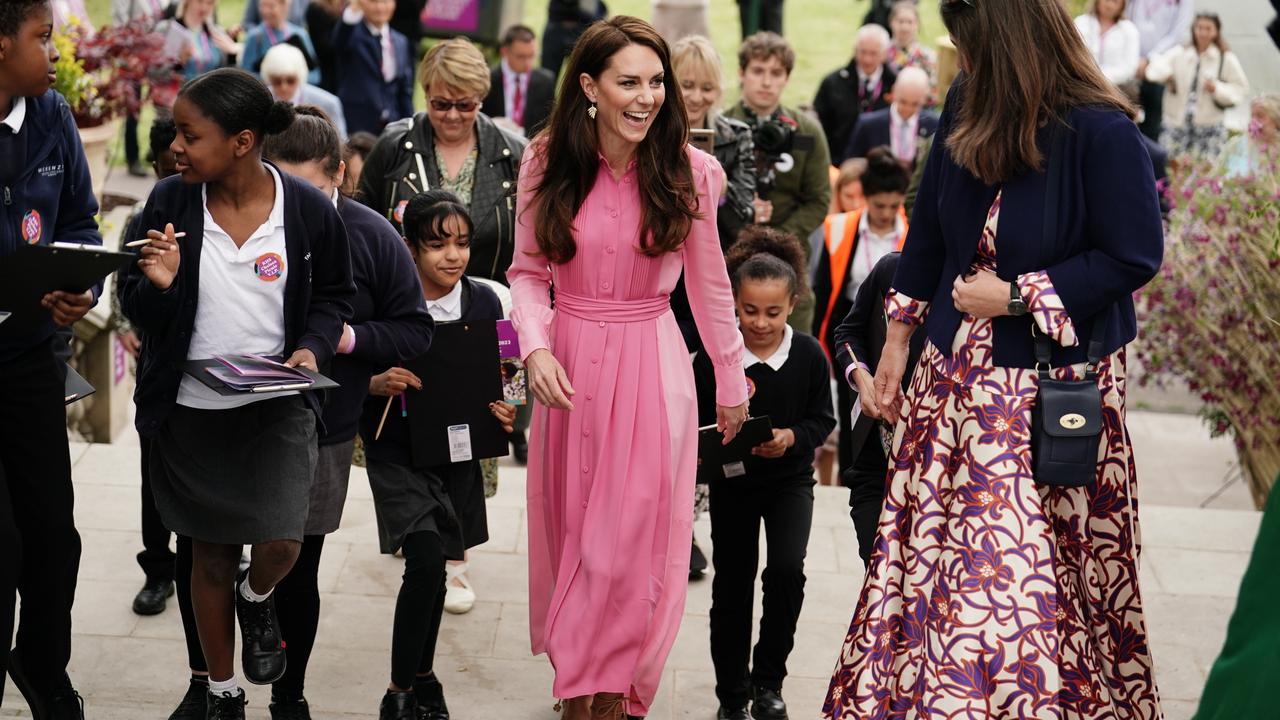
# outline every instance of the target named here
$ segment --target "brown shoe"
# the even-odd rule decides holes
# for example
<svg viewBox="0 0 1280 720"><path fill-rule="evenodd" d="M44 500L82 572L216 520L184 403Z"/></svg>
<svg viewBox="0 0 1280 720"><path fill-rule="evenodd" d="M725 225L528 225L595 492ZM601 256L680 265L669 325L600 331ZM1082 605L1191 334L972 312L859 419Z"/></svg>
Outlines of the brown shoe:
<svg viewBox="0 0 1280 720"><path fill-rule="evenodd" d="M560 715L561 720L591 720L591 696L582 696L563 700L557 702L554 708Z"/></svg>
<svg viewBox="0 0 1280 720"><path fill-rule="evenodd" d="M616 693L599 693L594 696L591 706L590 715L591 720L625 720L626 716L624 708L623 695Z"/></svg>

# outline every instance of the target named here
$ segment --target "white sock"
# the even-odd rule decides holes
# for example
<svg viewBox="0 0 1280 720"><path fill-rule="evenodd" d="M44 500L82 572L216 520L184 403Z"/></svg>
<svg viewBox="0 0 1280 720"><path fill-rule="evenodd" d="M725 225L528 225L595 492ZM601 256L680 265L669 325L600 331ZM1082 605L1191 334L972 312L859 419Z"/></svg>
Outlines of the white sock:
<svg viewBox="0 0 1280 720"><path fill-rule="evenodd" d="M209 693L219 697L224 694L235 696L239 694L239 687L234 673L229 679L222 681L213 680L211 676L209 678Z"/></svg>
<svg viewBox="0 0 1280 720"><path fill-rule="evenodd" d="M254 603L265 601L270 595L274 588L270 589L265 593L260 595L254 592L250 586L247 575L245 579L240 585L239 590L242 597L247 600Z"/></svg>

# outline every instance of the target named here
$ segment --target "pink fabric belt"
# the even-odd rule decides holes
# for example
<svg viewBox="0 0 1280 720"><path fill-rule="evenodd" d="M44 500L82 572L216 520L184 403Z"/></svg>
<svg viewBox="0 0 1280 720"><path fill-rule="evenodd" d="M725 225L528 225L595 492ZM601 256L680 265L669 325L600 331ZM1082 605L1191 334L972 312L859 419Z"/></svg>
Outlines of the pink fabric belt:
<svg viewBox="0 0 1280 720"><path fill-rule="evenodd" d="M555 310L580 320L622 323L629 323L647 321L660 317L670 309L670 299L668 295L630 300L616 300L578 296L556 289L555 294Z"/></svg>

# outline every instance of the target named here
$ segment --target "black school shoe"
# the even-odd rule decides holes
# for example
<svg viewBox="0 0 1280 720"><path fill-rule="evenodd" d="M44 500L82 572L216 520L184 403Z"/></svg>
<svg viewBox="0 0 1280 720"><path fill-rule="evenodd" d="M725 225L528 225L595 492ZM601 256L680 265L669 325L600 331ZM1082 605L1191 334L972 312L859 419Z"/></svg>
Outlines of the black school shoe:
<svg viewBox="0 0 1280 720"><path fill-rule="evenodd" d="M51 691L43 692L38 690L27 672L20 651L16 648L9 654L8 665L8 672L14 683L28 705L34 720L84 720L84 701L72 685L69 676L63 672Z"/></svg>
<svg viewBox="0 0 1280 720"><path fill-rule="evenodd" d="M762 688L755 688L751 711L751 717L755 720L788 720L787 709L779 691Z"/></svg>
<svg viewBox="0 0 1280 720"><path fill-rule="evenodd" d="M735 710L727 710L724 706L720 706L716 716L717 720L751 720L747 705Z"/></svg>
<svg viewBox="0 0 1280 720"><path fill-rule="evenodd" d="M168 598L174 595L175 589L174 581L168 580L154 580L148 579L141 590L137 594L132 604L133 613L144 616L150 616L162 613L166 608Z"/></svg>
<svg viewBox="0 0 1280 720"><path fill-rule="evenodd" d="M271 684L280 679L286 670L285 644L281 636L274 603L274 593L262 602L251 602L243 597L239 587L247 580L247 571L241 573L235 589L235 603L242 636L242 661L245 677L251 683L261 685Z"/></svg>
<svg viewBox="0 0 1280 720"><path fill-rule="evenodd" d="M209 692L207 681L199 681L194 679L190 681L188 689L179 704L171 714L167 720L204 720L207 713Z"/></svg>
<svg viewBox="0 0 1280 720"><path fill-rule="evenodd" d="M521 466L526 466L528 461L528 444L525 432L521 431L514 431L510 437L513 457L517 464Z"/></svg>
<svg viewBox="0 0 1280 720"><path fill-rule="evenodd" d="M450 716L444 696L442 685L434 674L418 677L413 684L413 690L418 706L416 720L450 720Z"/></svg>
<svg viewBox="0 0 1280 720"><path fill-rule="evenodd" d="M205 720L245 720L245 707L247 703L246 695L242 689L238 689L235 695L224 692L216 695L211 692L207 693L207 707Z"/></svg>
<svg viewBox="0 0 1280 720"><path fill-rule="evenodd" d="M305 698L279 698L273 695L269 706L271 720L311 720L308 703Z"/></svg>
<svg viewBox="0 0 1280 720"><path fill-rule="evenodd" d="M697 544L695 539L691 545L691 555L689 569L689 580L698 580L704 577L708 566L708 562L706 556Z"/></svg>
<svg viewBox="0 0 1280 720"><path fill-rule="evenodd" d="M401 692L387 691L380 703L379 720L418 720L418 706L414 692Z"/></svg>

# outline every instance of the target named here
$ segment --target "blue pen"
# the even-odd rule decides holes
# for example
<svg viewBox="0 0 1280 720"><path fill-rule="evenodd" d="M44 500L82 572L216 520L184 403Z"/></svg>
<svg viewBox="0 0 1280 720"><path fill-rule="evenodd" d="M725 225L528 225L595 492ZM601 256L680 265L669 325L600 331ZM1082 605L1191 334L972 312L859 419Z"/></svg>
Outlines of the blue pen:
<svg viewBox="0 0 1280 720"><path fill-rule="evenodd" d="M401 414L402 418L407 418L407 400L406 393L401 393L400 396Z"/></svg>

